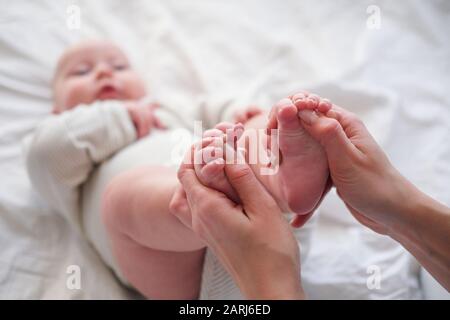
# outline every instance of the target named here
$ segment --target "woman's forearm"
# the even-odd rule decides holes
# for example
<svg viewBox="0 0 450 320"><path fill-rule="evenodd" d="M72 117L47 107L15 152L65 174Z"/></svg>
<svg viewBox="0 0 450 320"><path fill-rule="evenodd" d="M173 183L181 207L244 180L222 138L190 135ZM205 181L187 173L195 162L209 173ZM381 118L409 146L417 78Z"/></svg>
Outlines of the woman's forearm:
<svg viewBox="0 0 450 320"><path fill-rule="evenodd" d="M392 228L390 236L402 244L410 253L414 255L421 265L436 278L436 280L448 290L450 290L450 258L449 254L450 248L450 209L425 194L409 183L407 183L409 198L399 204L397 224Z"/></svg>

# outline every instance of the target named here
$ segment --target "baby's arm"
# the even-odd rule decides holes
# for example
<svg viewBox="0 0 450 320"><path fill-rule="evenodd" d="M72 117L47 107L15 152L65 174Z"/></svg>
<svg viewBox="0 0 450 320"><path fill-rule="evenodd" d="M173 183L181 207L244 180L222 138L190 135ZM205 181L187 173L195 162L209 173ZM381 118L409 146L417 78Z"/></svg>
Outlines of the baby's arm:
<svg viewBox="0 0 450 320"><path fill-rule="evenodd" d="M98 102L90 106L82 106L46 120L43 124L39 126L31 138L26 151L26 165L32 184L44 199L48 201L51 206L63 214L72 222L80 226L78 210L79 206L79 194L78 189L88 178L95 165L100 163L119 150L136 140L137 134L128 111L122 103Z"/></svg>

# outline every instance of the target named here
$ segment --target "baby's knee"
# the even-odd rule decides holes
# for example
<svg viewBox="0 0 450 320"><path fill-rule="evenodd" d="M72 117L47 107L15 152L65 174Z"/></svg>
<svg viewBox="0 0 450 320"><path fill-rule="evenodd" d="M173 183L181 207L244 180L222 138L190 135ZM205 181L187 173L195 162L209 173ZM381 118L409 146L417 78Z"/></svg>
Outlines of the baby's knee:
<svg viewBox="0 0 450 320"><path fill-rule="evenodd" d="M101 200L101 212L102 220L108 230L117 230L126 225L127 214L126 204L129 203L130 198L128 186L130 182L129 173L126 172L118 175L111 180L106 187Z"/></svg>
<svg viewBox="0 0 450 320"><path fill-rule="evenodd" d="M147 219L159 219L164 209L168 210L172 187L176 178L175 174L172 169L160 167L146 166L131 169L118 175L111 180L104 191L102 199L102 219L107 228L120 231L127 233L135 227L136 219L143 216Z"/></svg>

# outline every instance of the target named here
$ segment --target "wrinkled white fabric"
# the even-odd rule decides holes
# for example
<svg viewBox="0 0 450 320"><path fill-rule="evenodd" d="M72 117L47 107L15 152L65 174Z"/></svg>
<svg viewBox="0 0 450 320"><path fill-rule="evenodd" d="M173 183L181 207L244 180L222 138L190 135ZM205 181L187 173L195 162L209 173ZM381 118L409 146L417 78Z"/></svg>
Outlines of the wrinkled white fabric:
<svg viewBox="0 0 450 320"><path fill-rule="evenodd" d="M449 104L450 46L448 39L450 4L446 1L376 1L382 15L380 29L367 29L367 8L373 1L263 1L139 1L125 2L116 0L63 2L54 0L34 2L20 0L3 4L0 13L0 168L2 179L0 186L0 298L131 298L130 293L120 285L89 244L76 236L63 219L50 209L30 187L20 149L20 140L36 126L51 110L50 81L56 61L66 45L86 36L107 36L122 45L132 58L156 99L179 107L183 119L195 118L198 111L189 109L200 101L223 101L222 97L236 97L235 106L256 103L268 108L278 99L302 88L313 90L360 115L401 172L424 191L446 204L450 205L450 194L447 189L450 178L450 121ZM322 205L309 258L303 266L303 282L310 298L420 298L435 290L420 290L419 267L412 257L392 240L375 234L356 223L332 193ZM67 267L74 264L82 268L82 290L67 289ZM78 5L81 11L81 29L67 28L68 4ZM367 284L370 266L378 266L381 276L380 289L369 289ZM422 277L426 282L425 288L437 286L427 277Z"/></svg>

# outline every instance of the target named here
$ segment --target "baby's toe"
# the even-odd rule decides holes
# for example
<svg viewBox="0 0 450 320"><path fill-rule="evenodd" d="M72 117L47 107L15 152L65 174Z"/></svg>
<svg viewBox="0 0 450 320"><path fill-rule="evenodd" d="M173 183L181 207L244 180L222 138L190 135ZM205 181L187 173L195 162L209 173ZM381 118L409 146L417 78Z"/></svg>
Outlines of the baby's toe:
<svg viewBox="0 0 450 320"><path fill-rule="evenodd" d="M205 185L223 193L235 202L239 202L239 198L225 176L224 170L226 161L225 162L223 146L217 147L213 142L211 144L196 150L194 168L197 176L200 182ZM218 139L222 142L222 138L215 138Z"/></svg>
<svg viewBox="0 0 450 320"><path fill-rule="evenodd" d="M309 96L311 94L308 91L304 90L300 90L300 91L288 97L290 99L293 101L297 100L295 99L303 98L303 99Z"/></svg>
<svg viewBox="0 0 450 320"><path fill-rule="evenodd" d="M218 158L204 165L201 170L201 175L203 179L203 183L210 185L215 182L218 178L222 178L224 170L225 162L226 161L222 158Z"/></svg>
<svg viewBox="0 0 450 320"><path fill-rule="evenodd" d="M204 131L203 136L203 138L214 137L219 137L223 136L223 132L219 129L215 128L211 129L209 129Z"/></svg>
<svg viewBox="0 0 450 320"><path fill-rule="evenodd" d="M223 157L223 149L212 145L210 145L200 150L202 158L202 162L203 164L207 164L213 162L213 161Z"/></svg>
<svg viewBox="0 0 450 320"><path fill-rule="evenodd" d="M306 99L308 104L308 107L306 108L313 110L317 109L318 105L319 107L320 98L319 96L314 94L310 94Z"/></svg>
<svg viewBox="0 0 450 320"><path fill-rule="evenodd" d="M332 108L332 103L327 99L323 99L321 98L319 103L318 105L318 109L320 112L325 114L326 113Z"/></svg>
<svg viewBox="0 0 450 320"><path fill-rule="evenodd" d="M244 125L241 123L236 123L225 122L221 122L215 126L215 129L219 130L223 133L221 134L226 134L230 132L231 131L243 130L244 129Z"/></svg>
<svg viewBox="0 0 450 320"><path fill-rule="evenodd" d="M226 133L229 130L233 129L234 125L233 123L229 122L219 122L214 128L221 131L222 134Z"/></svg>
<svg viewBox="0 0 450 320"><path fill-rule="evenodd" d="M290 99L286 99L286 104L280 107L278 113L277 117L279 124L279 130L285 132L285 130L298 130L300 125L299 122L298 115L297 117L298 112L297 108Z"/></svg>
<svg viewBox="0 0 450 320"><path fill-rule="evenodd" d="M242 136L245 130L245 128L243 124L242 123L238 123L234 125L233 129L233 133L235 137L235 139L239 140Z"/></svg>
<svg viewBox="0 0 450 320"><path fill-rule="evenodd" d="M237 141L238 141L244 132L244 124L240 123L235 124L227 122L222 122L216 125L214 130L219 130L221 133L221 137L226 140L223 141L233 146L235 146Z"/></svg>
<svg viewBox="0 0 450 320"><path fill-rule="evenodd" d="M306 96L304 94L300 93L301 94L297 94L292 97L292 101L294 104L298 109L299 110L308 109L309 107L309 103Z"/></svg>
<svg viewBox="0 0 450 320"><path fill-rule="evenodd" d="M194 168L198 177L200 178L201 182L206 184L210 182L208 178L203 175L203 171L204 167L218 159L223 157L223 149L216 147L213 145L207 145L206 147L199 148L195 151L194 158Z"/></svg>

